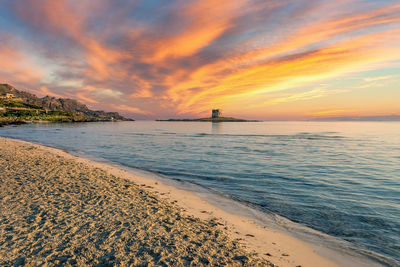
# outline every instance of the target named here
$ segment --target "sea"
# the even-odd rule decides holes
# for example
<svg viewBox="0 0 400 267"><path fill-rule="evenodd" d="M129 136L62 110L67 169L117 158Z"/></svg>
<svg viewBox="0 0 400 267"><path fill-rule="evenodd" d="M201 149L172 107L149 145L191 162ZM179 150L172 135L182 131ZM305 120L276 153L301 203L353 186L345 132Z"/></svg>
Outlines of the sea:
<svg viewBox="0 0 400 267"><path fill-rule="evenodd" d="M190 185L247 207L272 219L278 225L295 235L302 236L317 234L319 239L334 240L326 243L333 248L365 257L375 264L385 266L400 266L400 122L325 122L305 121L297 122L277 121L255 122L188 122L134 121L130 122L111 122L48 124L27 124L0 128L0 136L15 138L64 149L74 153L91 156L131 168L147 171L176 183Z"/></svg>

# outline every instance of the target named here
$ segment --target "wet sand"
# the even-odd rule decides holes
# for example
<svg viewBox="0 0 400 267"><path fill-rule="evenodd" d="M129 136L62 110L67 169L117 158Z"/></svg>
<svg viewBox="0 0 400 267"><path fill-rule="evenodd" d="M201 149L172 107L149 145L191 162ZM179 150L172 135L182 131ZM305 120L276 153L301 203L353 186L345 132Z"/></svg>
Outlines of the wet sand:
<svg viewBox="0 0 400 267"><path fill-rule="evenodd" d="M192 193L169 186L151 178L143 177L113 166L74 156L61 150L12 139L0 138L0 265L21 265L36 266L41 264L70 266L117 265L123 266L136 265L180 266L184 265L275 266L337 266L335 263L317 254L313 248L306 243L284 234L261 226L250 219L231 214L214 206Z"/></svg>

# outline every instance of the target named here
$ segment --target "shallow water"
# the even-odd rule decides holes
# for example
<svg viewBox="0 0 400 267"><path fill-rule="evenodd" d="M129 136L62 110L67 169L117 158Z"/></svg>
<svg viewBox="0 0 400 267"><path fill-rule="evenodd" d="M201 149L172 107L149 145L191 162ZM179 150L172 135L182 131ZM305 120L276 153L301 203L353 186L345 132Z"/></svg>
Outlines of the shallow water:
<svg viewBox="0 0 400 267"><path fill-rule="evenodd" d="M158 172L170 178L192 183L215 190L264 212L277 214L306 226L350 242L354 248L385 258L395 265L400 263L400 122L263 122L241 123L177 122L136 121L136 122L59 124L32 124L15 127L0 128L0 136L17 138L86 153L128 166L142 168Z"/></svg>

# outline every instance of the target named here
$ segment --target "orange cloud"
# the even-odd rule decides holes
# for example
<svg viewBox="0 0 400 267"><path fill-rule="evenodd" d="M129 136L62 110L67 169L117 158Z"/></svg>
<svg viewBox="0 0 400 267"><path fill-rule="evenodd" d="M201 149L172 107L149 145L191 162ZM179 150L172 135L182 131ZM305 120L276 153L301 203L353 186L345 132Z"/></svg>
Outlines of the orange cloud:
<svg viewBox="0 0 400 267"><path fill-rule="evenodd" d="M252 108L263 107L271 105L274 105L282 103L291 102L301 101L313 99L327 96L333 94L334 94L346 92L349 90L342 89L338 89L334 90L322 87L320 87L303 92L286 94L282 96L276 96L269 100L265 101L260 104L261 103L250 105Z"/></svg>
<svg viewBox="0 0 400 267"><path fill-rule="evenodd" d="M26 6L19 6L18 10L24 18L40 28L69 38L82 48L84 53L83 57L87 64L87 70L85 74L98 81L103 81L114 75L121 76L124 72L120 69L111 68L110 65L116 63L123 57L128 57L128 55L123 56L121 52L115 49L110 48L101 43L99 39L90 35L85 25L85 21L92 10L79 9L79 6L75 6L64 0L55 1L49 0L43 0L39 6L35 1L28 1ZM100 1L98 5L105 4ZM32 10L28 7L32 6Z"/></svg>
<svg viewBox="0 0 400 267"><path fill-rule="evenodd" d="M150 90L146 89L141 89L141 90L130 95L131 98L149 98L153 96L153 94Z"/></svg>
<svg viewBox="0 0 400 267"><path fill-rule="evenodd" d="M309 115L317 117L333 116L342 115L350 115L356 111L354 110L320 110L322 111L317 111L309 113L308 115Z"/></svg>
<svg viewBox="0 0 400 267"><path fill-rule="evenodd" d="M384 80L389 79L393 77L392 75L385 75L387 76L383 76L373 77L365 78L364 81L369 82L381 80Z"/></svg>
<svg viewBox="0 0 400 267"><path fill-rule="evenodd" d="M232 1L226 0L215 1L209 0L204 1L196 1L185 6L179 15L183 23L181 30L171 36L167 36L156 40L153 44L147 43L145 44L151 47L152 53L146 55L145 61L152 62L158 62L164 60L169 57L183 57L192 55L208 45L219 37L228 29L233 26L233 18L239 15L240 9L249 1L245 0Z"/></svg>
<svg viewBox="0 0 400 267"><path fill-rule="evenodd" d="M39 94L45 96L50 96L60 98L64 97L64 96L53 92L46 86L40 86Z"/></svg>
<svg viewBox="0 0 400 267"><path fill-rule="evenodd" d="M142 110L138 108L129 106L123 104L121 105L112 104L109 106L113 109L117 109L116 110L128 112L136 114L151 115L152 113L148 111Z"/></svg>
<svg viewBox="0 0 400 267"><path fill-rule="evenodd" d="M75 94L75 97L81 100L83 100L83 102L94 104L98 103L99 102L95 100L84 95L84 93L80 92L79 92Z"/></svg>
<svg viewBox="0 0 400 267"><path fill-rule="evenodd" d="M120 69L116 63L124 57L119 51L104 47L100 43L93 39L86 38L83 40L83 44L86 49L86 53L85 57L90 67L86 74L93 78L94 80L98 80L100 81L108 79L112 76L117 77L121 77L125 72Z"/></svg>
<svg viewBox="0 0 400 267"><path fill-rule="evenodd" d="M67 96L74 96L85 102L143 115L151 115L146 109L158 114L201 114L216 106L228 111L256 110L262 113L263 107L318 98L339 93L341 88L331 90L318 88L316 82L332 79L358 71L377 68L377 64L399 59L399 43L400 4L370 3L348 0L332 1L256 1L246 0L230 1L196 0L177 3L173 1L156 8L144 2L140 4L108 1L104 0L94 3L85 1L76 6L75 1L61 0L57 1L45 0L38 1L28 0L22 4L14 4L23 20L34 33L25 38L24 50L0 47L0 60L9 65L0 71L0 78L28 82L34 80L39 84L46 84L49 93ZM143 18L142 9L127 9L138 6L152 9L151 16ZM382 77L393 78L386 75L378 74L364 81L376 81ZM305 85L311 88L302 92L287 91ZM30 55L21 52L30 49ZM32 58L44 59L36 62ZM36 33L41 36L31 38ZM126 100L120 96L130 96Z"/></svg>
<svg viewBox="0 0 400 267"><path fill-rule="evenodd" d="M179 109L185 111L191 110L195 112L200 112L210 109L212 106L219 105L223 106L225 102L231 105L240 105L241 98L255 98L257 103L261 93L270 92L291 88L308 83L339 76L345 73L357 71L359 65L364 65L382 61L400 59L399 47L393 47L385 45L396 43L400 45L399 34L400 30L395 30L386 32L373 34L350 39L332 46L318 50L270 61L241 69L224 77L217 82L199 92L188 95L184 95L185 99L180 100ZM197 86L203 85L203 81L199 80ZM171 96L178 100L181 96ZM192 86L195 86L196 81L192 81ZM177 92L181 92L179 86Z"/></svg>
<svg viewBox="0 0 400 267"><path fill-rule="evenodd" d="M41 81L46 79L46 70L38 66L32 59L30 55L23 52L15 48L12 48L4 44L0 44L0 60L1 64L0 73L0 79L5 82L14 83L37 84Z"/></svg>
<svg viewBox="0 0 400 267"><path fill-rule="evenodd" d="M393 59L390 55L390 51L399 54L398 46L387 48L390 50L384 51L386 44L399 44L398 38L390 36L396 36L397 32L371 33L365 34L358 38L351 37L345 48L342 41L336 50L333 45L327 49L323 46L321 50L325 53L317 52L313 54L313 58L307 58L307 62L301 59L296 63L291 63L292 67L285 63L276 65L273 60L268 60L269 57L302 48L308 45L330 40L334 36L375 25L400 22L400 4L395 4L376 10L346 17L341 17L315 25L307 26L299 30L292 36L278 43L244 53L239 52L231 58L225 59L202 67L191 74L190 78L180 83L173 81L169 83L173 86L168 91L170 98L179 103L179 107L183 113L194 109L198 112L205 110L216 104L222 105L226 102L232 101L232 96L244 96L245 94L268 91L296 86L294 81L289 85L287 79L292 76L301 76L310 78L297 79L297 83L305 80L311 81L328 78L350 70L347 62L358 68L362 63L364 57L365 60L365 64ZM326 72L330 68L340 68L342 71L331 71L329 75L314 75ZM191 92L188 88L203 88L198 92ZM361 40L362 44L356 43L352 46L351 42ZM219 77L219 73L229 73L233 73ZM307 76L302 70L310 72ZM371 53L372 58L365 59ZM378 39L383 37L385 41ZM262 61L268 61L264 65ZM288 86L280 86L286 83ZM337 56L338 60L333 59ZM382 54L386 55L380 58ZM199 108L195 109L197 104Z"/></svg>

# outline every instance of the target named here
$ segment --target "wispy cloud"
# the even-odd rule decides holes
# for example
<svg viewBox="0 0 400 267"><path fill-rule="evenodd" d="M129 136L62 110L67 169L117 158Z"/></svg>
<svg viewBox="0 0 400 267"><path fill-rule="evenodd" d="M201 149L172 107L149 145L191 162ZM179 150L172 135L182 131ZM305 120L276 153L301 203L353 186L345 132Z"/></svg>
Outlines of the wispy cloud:
<svg viewBox="0 0 400 267"><path fill-rule="evenodd" d="M93 94L103 98L110 98L119 99L123 94L119 91L109 89L105 89L99 88Z"/></svg>
<svg viewBox="0 0 400 267"><path fill-rule="evenodd" d="M40 81L46 79L46 69L42 66L38 66L32 57L27 53L17 48L13 44L4 42L0 44L0 60L1 64L0 73L0 79L5 82L15 83L24 85L29 84L38 85Z"/></svg>
<svg viewBox="0 0 400 267"><path fill-rule="evenodd" d="M356 110L320 110L322 111L317 111L309 113L309 115L317 117L327 117L331 116L346 115L352 114Z"/></svg>
<svg viewBox="0 0 400 267"><path fill-rule="evenodd" d="M390 75L385 75L387 76L372 77L364 78L364 81L369 82L382 80L386 80L391 78L394 76Z"/></svg>
<svg viewBox="0 0 400 267"><path fill-rule="evenodd" d="M132 107L125 105L121 105L111 104L110 107L117 110L124 112L127 112L135 114L150 115L154 114L148 111L142 110L138 108Z"/></svg>

